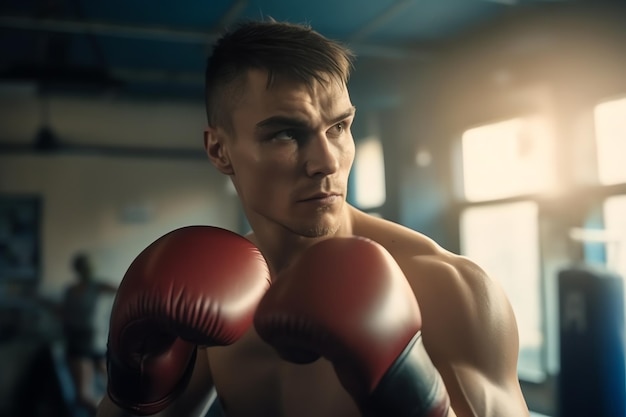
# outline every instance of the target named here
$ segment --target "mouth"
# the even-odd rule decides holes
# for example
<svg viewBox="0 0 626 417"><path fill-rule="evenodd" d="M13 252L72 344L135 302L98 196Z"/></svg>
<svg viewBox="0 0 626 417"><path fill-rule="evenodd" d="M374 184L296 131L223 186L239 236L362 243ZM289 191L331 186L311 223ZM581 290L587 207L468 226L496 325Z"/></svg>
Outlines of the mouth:
<svg viewBox="0 0 626 417"><path fill-rule="evenodd" d="M331 204L332 204L338 201L342 198L342 194L338 193L317 193L315 194L298 201L305 203Z"/></svg>

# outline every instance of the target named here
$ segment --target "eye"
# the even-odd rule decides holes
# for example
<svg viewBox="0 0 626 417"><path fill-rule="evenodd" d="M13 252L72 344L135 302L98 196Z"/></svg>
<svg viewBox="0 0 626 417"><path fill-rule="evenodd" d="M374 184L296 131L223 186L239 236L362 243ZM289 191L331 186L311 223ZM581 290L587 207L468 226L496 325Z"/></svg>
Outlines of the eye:
<svg viewBox="0 0 626 417"><path fill-rule="evenodd" d="M334 125L329 129L329 133L334 136L340 136L345 131L347 127L347 123L345 122L341 122Z"/></svg>
<svg viewBox="0 0 626 417"><path fill-rule="evenodd" d="M297 136L296 131L290 129L288 130L279 131L272 136L272 139L280 141L287 141L296 140Z"/></svg>

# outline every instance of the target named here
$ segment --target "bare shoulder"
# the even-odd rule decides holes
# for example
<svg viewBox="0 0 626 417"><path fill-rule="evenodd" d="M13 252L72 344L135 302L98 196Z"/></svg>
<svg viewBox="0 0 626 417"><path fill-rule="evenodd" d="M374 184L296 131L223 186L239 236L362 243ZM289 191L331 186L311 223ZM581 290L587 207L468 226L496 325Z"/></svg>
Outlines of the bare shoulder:
<svg viewBox="0 0 626 417"><path fill-rule="evenodd" d="M419 304L423 319L423 333L426 346L432 350L431 355L444 357L449 360L457 356L463 361L470 355L474 361L493 361L492 352L485 348L485 344L491 344L494 348L518 352L518 332L516 322L510 303L499 282L489 276L483 268L469 258L447 251L427 236L413 230L386 221L373 227L381 228L374 239L386 248L394 258L404 273Z"/></svg>
<svg viewBox="0 0 626 417"><path fill-rule="evenodd" d="M385 220L375 219L364 219L363 234L382 245L393 256L405 275L419 304L423 322L422 332L425 345L435 364L449 381L455 379L459 364L479 370L482 375L500 383L508 382L517 384L516 371L519 345L517 324L509 301L498 281L489 276L484 269L470 259L447 251L428 237L418 232Z"/></svg>
<svg viewBox="0 0 626 417"><path fill-rule="evenodd" d="M382 245L394 258L404 273L414 293L424 317L424 333L437 333L437 329L443 327L464 331L459 334L476 331L471 325L478 325L484 331L489 331L489 325L499 332L505 331L502 326L510 326L510 332L518 334L510 304L499 283L491 277L477 264L469 258L447 251L430 238L416 231L386 220L366 217L361 219L358 232Z"/></svg>
<svg viewBox="0 0 626 417"><path fill-rule="evenodd" d="M413 290L422 314L422 332L424 344L433 362L441 374L448 389L453 407L457 416L497 416L501 415L528 416L528 410L520 386L517 373L517 365L519 350L519 338L516 319L508 299L498 282L489 277L482 268L468 258L445 252L438 254L420 255L404 260L401 266Z"/></svg>
<svg viewBox="0 0 626 417"><path fill-rule="evenodd" d="M441 250L439 253L416 255L396 258L412 288L421 310L424 321L423 329L426 342L439 345L437 350L444 350L451 354L456 342L463 342L463 354L469 354L468 349L476 348L475 357L480 357L485 351L483 341L497 341L505 344L512 343L517 350L517 326L510 303L499 283L490 277L479 265L467 258ZM488 361L494 358L484 357Z"/></svg>
<svg viewBox="0 0 626 417"><path fill-rule="evenodd" d="M447 251L428 237L418 232L388 221L356 213L354 233L369 238L382 245L394 258L403 272L418 303L422 317L422 339L431 359L443 378L456 416L528 416L528 411L517 376L517 362L519 350L519 341L516 320L508 299L498 281L489 276L482 268L470 259Z"/></svg>

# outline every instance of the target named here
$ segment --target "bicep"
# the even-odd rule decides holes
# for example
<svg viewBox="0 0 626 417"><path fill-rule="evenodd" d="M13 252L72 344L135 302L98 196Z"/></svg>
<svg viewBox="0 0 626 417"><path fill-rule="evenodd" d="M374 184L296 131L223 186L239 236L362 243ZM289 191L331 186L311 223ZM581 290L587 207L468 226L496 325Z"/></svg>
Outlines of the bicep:
<svg viewBox="0 0 626 417"><path fill-rule="evenodd" d="M458 416L527 416L528 412L517 377L517 362L519 345L516 321L507 297L497 283L493 281L476 265L462 258L455 258L453 263L444 262L432 266L437 282L429 287L429 300L440 300L421 302L424 325L423 332L425 345L442 376L450 395L452 405Z"/></svg>

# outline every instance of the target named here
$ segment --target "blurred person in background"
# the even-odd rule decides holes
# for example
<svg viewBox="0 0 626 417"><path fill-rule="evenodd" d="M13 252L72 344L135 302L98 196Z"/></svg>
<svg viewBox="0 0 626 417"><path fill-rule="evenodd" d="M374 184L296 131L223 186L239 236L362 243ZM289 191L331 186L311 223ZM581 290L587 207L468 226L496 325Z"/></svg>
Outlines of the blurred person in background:
<svg viewBox="0 0 626 417"><path fill-rule="evenodd" d="M72 260L72 268L75 274L76 281L68 286L65 292L62 305L63 331L65 340L67 361L75 389L77 405L86 409L90 414L94 414L102 395L97 387L106 385L106 343L110 310L117 288L96 278L91 260L87 254L82 252L76 254Z"/></svg>

